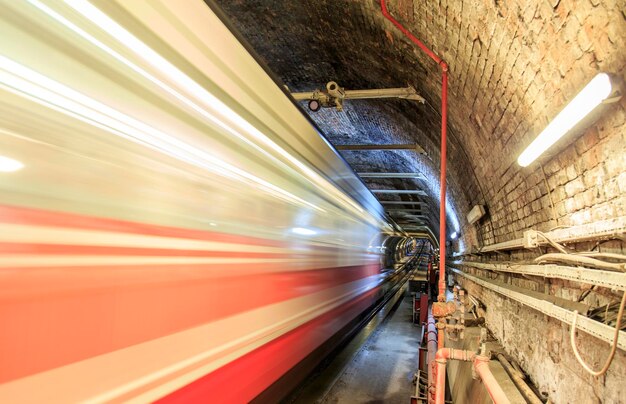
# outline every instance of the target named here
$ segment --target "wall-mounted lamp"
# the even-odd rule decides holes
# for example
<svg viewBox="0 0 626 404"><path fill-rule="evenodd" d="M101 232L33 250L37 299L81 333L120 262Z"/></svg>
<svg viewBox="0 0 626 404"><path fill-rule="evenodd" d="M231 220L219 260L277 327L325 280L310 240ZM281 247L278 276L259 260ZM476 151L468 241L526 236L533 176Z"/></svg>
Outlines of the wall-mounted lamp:
<svg viewBox="0 0 626 404"><path fill-rule="evenodd" d="M531 163L569 131L580 121L611 95L613 91L610 76L605 73L598 73L576 96L548 125L526 149L522 152L517 161L520 166L525 167Z"/></svg>

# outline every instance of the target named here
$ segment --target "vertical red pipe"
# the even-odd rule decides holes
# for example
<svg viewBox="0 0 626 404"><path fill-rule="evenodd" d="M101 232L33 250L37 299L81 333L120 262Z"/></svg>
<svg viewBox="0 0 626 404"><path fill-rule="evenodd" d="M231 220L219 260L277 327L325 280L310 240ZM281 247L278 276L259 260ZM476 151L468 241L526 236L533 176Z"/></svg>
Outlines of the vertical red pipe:
<svg viewBox="0 0 626 404"><path fill-rule="evenodd" d="M446 185L447 151L447 92L448 82L447 65L442 66L442 118L441 137L440 188L441 201L440 202L440 266L439 290L438 301L445 301L446 243ZM443 347L443 344L438 347Z"/></svg>
<svg viewBox="0 0 626 404"><path fill-rule="evenodd" d="M386 0L380 0L382 14L407 37L439 65L442 71L442 121L441 134L440 195L441 199L440 206L440 232L439 236L440 252L440 261L438 295L438 301L445 302L445 275L446 269L445 262L446 220L446 212L445 208L446 196L446 154L447 132L447 98L448 76L448 66L445 61L439 57L392 16L389 12L386 4ZM440 335L439 340L439 348L443 348L444 330L442 327L439 331Z"/></svg>

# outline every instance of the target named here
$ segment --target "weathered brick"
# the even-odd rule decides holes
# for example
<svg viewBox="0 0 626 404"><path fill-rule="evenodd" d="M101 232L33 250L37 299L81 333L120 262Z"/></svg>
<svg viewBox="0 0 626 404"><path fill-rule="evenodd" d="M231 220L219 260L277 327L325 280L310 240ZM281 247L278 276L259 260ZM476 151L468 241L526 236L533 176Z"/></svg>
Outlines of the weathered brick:
<svg viewBox="0 0 626 404"><path fill-rule="evenodd" d="M582 179L580 178L576 178L576 179L569 182L565 185L565 190L567 195L571 197L572 196L576 195L585 189L585 187Z"/></svg>

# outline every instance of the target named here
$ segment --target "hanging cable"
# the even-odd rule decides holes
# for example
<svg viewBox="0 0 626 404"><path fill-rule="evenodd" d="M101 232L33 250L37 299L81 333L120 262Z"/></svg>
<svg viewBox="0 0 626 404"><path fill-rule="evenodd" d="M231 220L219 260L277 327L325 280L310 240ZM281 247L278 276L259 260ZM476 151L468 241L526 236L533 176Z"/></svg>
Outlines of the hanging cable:
<svg viewBox="0 0 626 404"><path fill-rule="evenodd" d="M577 255L594 258L599 259L610 259L620 261L626 261L626 255L622 254L612 253L607 253L592 251L588 252L581 252L575 253L573 254Z"/></svg>
<svg viewBox="0 0 626 404"><path fill-rule="evenodd" d="M611 351L604 366L598 371L591 369L582 359L576 346L575 335L578 312L576 309L573 313L573 318L570 335L570 342L576 358L583 368L589 373L594 376L600 376L607 372L616 352L619 335L623 313L626 302L626 292L624 292L622 298L619 309L615 328L615 332L613 341Z"/></svg>
<svg viewBox="0 0 626 404"><path fill-rule="evenodd" d="M569 251L568 251L561 245L553 240L548 236L544 233L540 231L537 231L537 234L543 238L551 245L562 253L567 254L569 254Z"/></svg>
<svg viewBox="0 0 626 404"><path fill-rule="evenodd" d="M611 263L588 257L566 253L549 253L537 257L534 261L538 263L549 262L561 262L577 264L611 271L626 272L626 263Z"/></svg>

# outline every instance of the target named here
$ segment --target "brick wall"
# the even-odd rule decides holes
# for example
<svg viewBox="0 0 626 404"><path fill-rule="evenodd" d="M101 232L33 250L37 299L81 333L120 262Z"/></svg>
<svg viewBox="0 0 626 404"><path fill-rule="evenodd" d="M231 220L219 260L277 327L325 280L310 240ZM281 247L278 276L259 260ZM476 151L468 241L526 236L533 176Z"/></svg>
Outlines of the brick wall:
<svg viewBox="0 0 626 404"><path fill-rule="evenodd" d="M486 310L479 312L486 317L486 322L491 333L504 347L507 353L517 361L529 376L531 382L554 403L623 403L624 390L623 384L626 379L626 353L618 349L609 370L604 376L596 377L589 375L577 362L571 348L569 338L570 326L540 313L458 276L459 283L486 306ZM548 293L565 298L578 297L582 291L579 285L558 280L526 279L515 276L504 277L506 282L519 287L525 287L531 290ZM582 332L577 332L577 345L585 361L594 369L599 369L604 363L610 351L608 344ZM466 267L465 272L484 277L494 277L487 271L482 271ZM599 303L606 304L607 298L600 297ZM501 275L498 280L504 281Z"/></svg>

